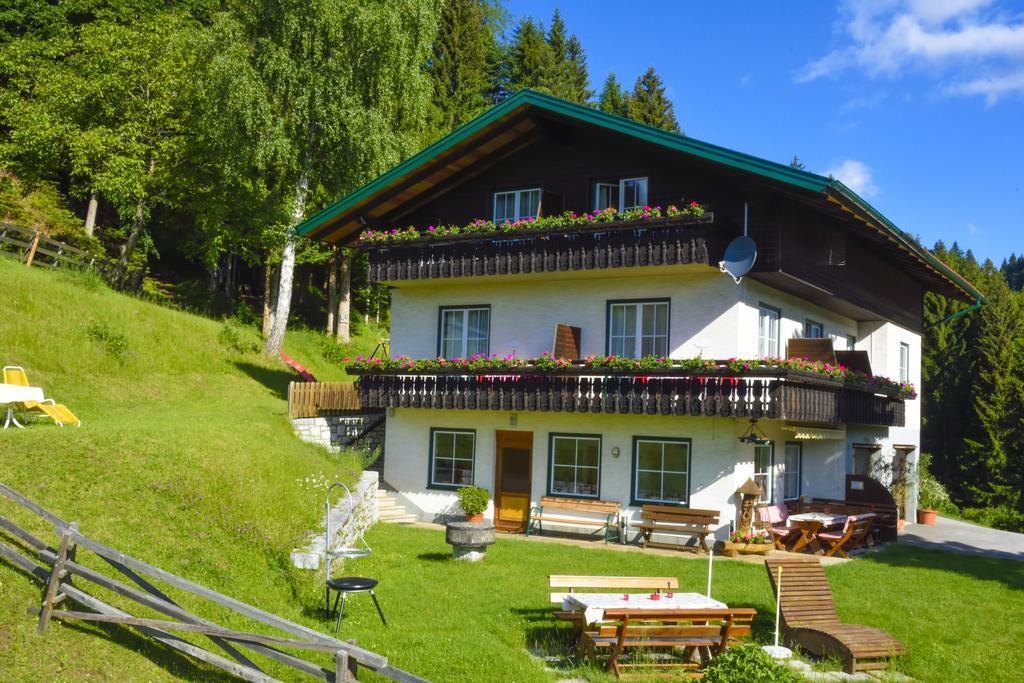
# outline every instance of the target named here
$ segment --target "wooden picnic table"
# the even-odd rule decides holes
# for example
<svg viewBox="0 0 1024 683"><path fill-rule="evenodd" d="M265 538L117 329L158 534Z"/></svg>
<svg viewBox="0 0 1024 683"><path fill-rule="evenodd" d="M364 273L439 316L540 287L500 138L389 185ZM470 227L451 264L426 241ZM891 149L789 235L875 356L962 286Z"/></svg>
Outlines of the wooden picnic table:
<svg viewBox="0 0 1024 683"><path fill-rule="evenodd" d="M810 549L813 554L823 555L824 551L817 538L817 534L823 529L828 529L843 524L846 520L846 516L826 513L808 512L789 516L788 521L800 528L800 536L788 550L792 552L801 552L805 547Z"/></svg>
<svg viewBox="0 0 1024 683"><path fill-rule="evenodd" d="M684 593L672 592L670 598L669 593L609 593L569 593L564 596L562 604L564 611L583 611L586 624L593 624L604 620L604 611L610 609L648 610L653 611L694 609L695 610L720 609L728 608L726 604L697 593ZM658 599L652 599L652 595L658 595Z"/></svg>

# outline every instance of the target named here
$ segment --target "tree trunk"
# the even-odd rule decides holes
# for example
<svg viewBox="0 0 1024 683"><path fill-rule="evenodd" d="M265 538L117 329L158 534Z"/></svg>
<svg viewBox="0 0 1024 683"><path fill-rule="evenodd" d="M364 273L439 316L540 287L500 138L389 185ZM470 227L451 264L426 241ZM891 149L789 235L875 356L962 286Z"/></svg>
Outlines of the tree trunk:
<svg viewBox="0 0 1024 683"><path fill-rule="evenodd" d="M337 297L338 293L337 289L338 261L338 251L336 247L328 263L327 282L327 315L326 330L327 334L332 336L336 334L337 328Z"/></svg>
<svg viewBox="0 0 1024 683"><path fill-rule="evenodd" d="M93 236L95 228L95 222L98 205L98 195L96 191L90 193L87 210L84 228L87 235L89 236Z"/></svg>
<svg viewBox="0 0 1024 683"><path fill-rule="evenodd" d="M290 309L295 261L295 240L294 229L301 221L304 215L308 186L308 177L304 172L300 177L296 190L296 194L291 223L286 234L280 269L280 279L277 304L272 325L264 347L264 352L275 357L279 355L282 347Z"/></svg>
<svg viewBox="0 0 1024 683"><path fill-rule="evenodd" d="M337 295L337 306L335 318L336 324L336 335L339 342L347 343L351 342L350 330L351 286L351 274L352 256L343 249L339 249L338 254Z"/></svg>
<svg viewBox="0 0 1024 683"><path fill-rule="evenodd" d="M264 289L263 300L262 333L264 337L268 336L273 325L274 317L274 311L277 299L276 295L277 279L276 267L272 265L268 254L266 259L265 268Z"/></svg>
<svg viewBox="0 0 1024 683"><path fill-rule="evenodd" d="M137 202L131 230L125 243L120 250L120 257L118 267L118 280L123 288L126 282L128 262L142 234L145 227L144 221L145 217L146 199L145 190ZM152 175L155 168L155 159L150 152L147 173L148 177Z"/></svg>

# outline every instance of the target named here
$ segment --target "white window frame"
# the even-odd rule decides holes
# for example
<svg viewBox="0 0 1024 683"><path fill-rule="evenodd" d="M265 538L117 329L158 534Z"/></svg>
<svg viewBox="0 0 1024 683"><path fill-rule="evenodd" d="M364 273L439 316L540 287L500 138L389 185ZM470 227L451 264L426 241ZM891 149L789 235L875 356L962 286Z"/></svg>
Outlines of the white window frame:
<svg viewBox="0 0 1024 683"><path fill-rule="evenodd" d="M790 501L799 499L801 495L802 483L802 444L798 442L786 442L784 446L783 471L783 501ZM789 467L791 453L791 449L795 449L796 463L795 471ZM791 482L794 482L795 492L791 489Z"/></svg>
<svg viewBox="0 0 1024 683"><path fill-rule="evenodd" d="M660 357L666 357L670 354L671 318L671 307L670 300L664 299L650 299L646 300L608 300L607 305L607 326L606 343L607 355L613 355L625 357L625 353L613 353L613 338L626 340L631 337L634 341L634 359L643 357L643 348L645 339L650 339L652 343L652 355ZM618 307L626 308L631 307L636 308L635 321L635 327L632 335L613 335L613 323L614 309ZM644 335L643 330L644 317L649 307L659 307L664 306L666 323L664 334ZM664 352L659 352L657 348L660 339L664 339Z"/></svg>
<svg viewBox="0 0 1024 683"><path fill-rule="evenodd" d="M432 428L430 434L431 444L430 442L429 475L428 488L436 488L455 489L472 485L475 480L475 458L476 434L475 430L439 428ZM469 470L470 474L468 482L454 482L455 461L466 462L464 458L455 458L457 438L466 436L470 437L472 441L472 454L469 460L470 465ZM453 482L439 482L435 480L436 468L436 463L438 459L451 461ZM452 451L450 455L439 456L437 452L437 438L438 434L453 434Z"/></svg>
<svg viewBox="0 0 1024 683"><path fill-rule="evenodd" d="M595 211L600 211L609 208L614 208L618 209L619 201L619 183L613 182L604 182L600 181L595 183L593 207ZM607 188L615 193L608 205L603 207L600 206L600 196L602 188Z"/></svg>
<svg viewBox="0 0 1024 683"><path fill-rule="evenodd" d="M470 311L485 311L487 315L487 322L484 354L489 354L491 314L490 306L484 305L476 305L472 306L457 306L443 307L439 308L438 325L438 333L437 356L448 358L465 358L469 356L468 349L470 341L468 320ZM454 355L445 355L446 342L450 339L445 337L446 321L446 315L460 313L463 318L461 335L459 341L459 353ZM474 337L474 341L480 340Z"/></svg>
<svg viewBox="0 0 1024 683"><path fill-rule="evenodd" d="M910 345L905 342L899 342L899 377L901 382L905 383L909 383L910 379Z"/></svg>
<svg viewBox="0 0 1024 683"><path fill-rule="evenodd" d="M632 476L633 483L632 494L632 500L634 504L652 503L689 505L690 483L690 474L692 458L692 445L690 439L681 439L650 437L634 437ZM662 451L662 467L657 470L641 469L639 456L640 446L644 443L652 443L661 445ZM654 472L661 475L661 498L641 498L638 493L639 479L640 472ZM666 470L664 460L664 447L667 444L684 446L686 451L684 471ZM681 474L685 477L684 496L680 501L664 497L664 474Z"/></svg>
<svg viewBox="0 0 1024 683"><path fill-rule="evenodd" d="M636 208L641 208L647 204L648 200L648 177L633 177L631 178L624 178L619 181L619 193L618 200L620 213ZM625 189L626 183L637 182L642 183L642 196L639 203L628 207L625 206Z"/></svg>
<svg viewBox="0 0 1024 683"><path fill-rule="evenodd" d="M551 433L549 443L548 494L552 496L562 496L566 497L596 499L600 498L601 469L602 457L602 439L600 435L586 434L563 434ZM573 491L558 491L554 490L555 482L555 469L556 465L555 458L556 444L558 440L575 441L575 462L571 465L563 463L557 465L561 467L572 467L574 472ZM597 443L597 451L598 455L597 466L585 465L580 465L578 453L580 441L593 441ZM593 494L579 493L575 492L578 486L578 473L579 469L596 470L596 490Z"/></svg>
<svg viewBox="0 0 1024 683"><path fill-rule="evenodd" d="M535 218L539 216L541 210L542 190L536 187L523 189L498 192L493 193L492 206L492 216L495 223L502 223L513 222L530 217ZM512 195L514 198L514 216L510 218L506 217L499 220L497 210L498 198L502 197ZM523 204L522 199L524 194L531 193L537 193L537 211L535 215L523 215Z"/></svg>
<svg viewBox="0 0 1024 683"><path fill-rule="evenodd" d="M754 450L752 459L754 468L754 481L760 485L764 492L763 500L770 503L774 502L774 490L775 486L774 477L775 468L774 447L774 443L767 444L756 444L753 446ZM767 470L757 470L757 461L759 449L768 449L769 453L769 460Z"/></svg>
<svg viewBox="0 0 1024 683"><path fill-rule="evenodd" d="M758 354L760 358L772 358L780 356L781 309L761 303L758 308ZM769 319L767 334L766 333L764 319Z"/></svg>
<svg viewBox="0 0 1024 683"><path fill-rule="evenodd" d="M820 339L825 338L825 328L823 323L809 318L805 318L804 325L804 338L813 339ZM814 327L818 330L819 334L812 336L810 333Z"/></svg>

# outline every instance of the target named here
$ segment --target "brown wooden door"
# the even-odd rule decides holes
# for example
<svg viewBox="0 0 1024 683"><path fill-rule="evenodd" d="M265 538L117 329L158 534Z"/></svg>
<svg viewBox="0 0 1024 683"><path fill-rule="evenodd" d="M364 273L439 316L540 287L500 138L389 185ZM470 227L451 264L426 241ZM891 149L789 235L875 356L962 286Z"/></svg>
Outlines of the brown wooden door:
<svg viewBox="0 0 1024 683"><path fill-rule="evenodd" d="M531 481L532 475L532 448L533 432L497 430L496 438L495 525L497 529L507 531L523 531L525 527L530 508Z"/></svg>

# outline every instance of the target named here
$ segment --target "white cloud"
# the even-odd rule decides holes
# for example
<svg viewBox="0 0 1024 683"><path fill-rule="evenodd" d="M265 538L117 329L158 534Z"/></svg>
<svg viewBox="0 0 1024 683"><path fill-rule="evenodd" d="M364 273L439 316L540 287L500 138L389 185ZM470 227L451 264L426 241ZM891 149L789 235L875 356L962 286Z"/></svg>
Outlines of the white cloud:
<svg viewBox="0 0 1024 683"><path fill-rule="evenodd" d="M859 195L869 197L876 195L879 189L873 180L871 169L863 162L855 160L845 160L825 171L824 175L830 176L839 180Z"/></svg>
<svg viewBox="0 0 1024 683"><path fill-rule="evenodd" d="M846 0L842 12L841 28L844 45L807 64L797 76L797 82L806 82L851 69L861 70L871 76L898 77L909 70L925 70L933 74L944 74L945 81L953 83L943 89L948 94L985 96L991 104L1002 96L1014 93L1024 93L1024 18L1000 11L991 0Z"/></svg>

